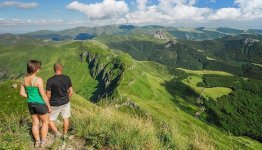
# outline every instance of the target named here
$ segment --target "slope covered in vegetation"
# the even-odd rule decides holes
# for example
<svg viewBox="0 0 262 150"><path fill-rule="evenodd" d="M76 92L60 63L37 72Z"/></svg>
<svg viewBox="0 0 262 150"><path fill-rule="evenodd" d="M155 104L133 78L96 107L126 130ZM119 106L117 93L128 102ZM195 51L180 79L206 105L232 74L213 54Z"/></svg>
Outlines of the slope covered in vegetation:
<svg viewBox="0 0 262 150"><path fill-rule="evenodd" d="M179 40L166 42L160 41L156 42L156 40L152 37L142 39L138 39L134 38L140 34L136 35L122 36L124 35L104 36L100 36L96 38L98 40L106 44L111 48L117 49L125 52L129 54L134 58L138 60L145 60L154 61L162 64L166 66L171 70L176 67L180 67L193 70L210 70L225 71L230 73L252 78L261 79L262 68L258 66L261 62L262 53L261 52L262 39L261 35L252 35L248 34L235 36L227 36L220 39L200 41Z"/></svg>
<svg viewBox="0 0 262 150"><path fill-rule="evenodd" d="M65 68L65 74L69 75L72 79L74 88L77 95L72 99L73 107L73 128L72 133L85 140L88 146L96 148L101 148L107 146L118 148L133 149L143 148L148 149L174 148L181 149L242 149L257 148L261 147L261 143L257 142L245 137L239 137L233 136L205 122L194 117L195 112L199 111L200 108L197 102L199 95L188 86L180 81L186 78L189 74L176 70L175 74L171 74L167 67L155 62L135 60L128 55L116 50L113 50L102 44L96 41L81 42L55 43L33 45L18 45L11 47L3 46L0 50L4 55L0 55L0 68L7 71L3 79L8 80L11 78L20 78L25 71L25 64L28 59L39 59L43 64L40 75L45 80L53 74L52 67L53 63L58 60L64 64ZM6 147L24 145L20 143L28 143L30 139L28 132L28 125L29 121L28 114L25 102L18 95L18 91L10 88L11 81L1 83L1 91L8 91L4 93L1 92L2 97L0 106L8 108L12 105L24 106L22 111L18 109L11 112L7 109L1 109L3 118L4 126L2 126L3 131L1 138ZM5 117L13 114L11 113L16 113L13 117L13 124L9 124L11 117ZM90 103L89 99L97 102L101 105L100 107ZM27 118L24 124L20 123L21 118ZM17 145L11 143L16 141ZM13 63L4 63L9 61ZM11 102L9 99L15 99ZM124 130L126 134L122 134Z"/></svg>

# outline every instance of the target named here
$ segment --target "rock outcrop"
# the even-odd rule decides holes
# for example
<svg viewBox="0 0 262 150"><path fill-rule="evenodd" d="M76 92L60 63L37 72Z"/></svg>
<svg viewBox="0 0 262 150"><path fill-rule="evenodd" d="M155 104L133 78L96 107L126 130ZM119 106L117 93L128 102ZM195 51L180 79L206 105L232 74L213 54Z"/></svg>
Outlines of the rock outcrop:
<svg viewBox="0 0 262 150"><path fill-rule="evenodd" d="M85 59L88 64L90 71L91 76L99 82L98 87L94 94L91 98L92 101L96 102L103 98L108 97L114 97L118 95L117 88L118 85L123 73L125 69L124 66L118 58L113 58L107 61L103 60L107 58L103 58L101 57L106 57L98 54L93 53L86 51L79 56L82 56L82 60L83 60L85 56Z"/></svg>
<svg viewBox="0 0 262 150"><path fill-rule="evenodd" d="M170 48L172 46L176 44L176 41L172 40L171 40L167 42L164 47L166 48Z"/></svg>
<svg viewBox="0 0 262 150"><path fill-rule="evenodd" d="M254 50L254 47L255 43L260 42L259 40L251 38L247 38L243 41L244 45L244 46L242 50L242 54L249 56L250 54L250 52L253 48Z"/></svg>
<svg viewBox="0 0 262 150"><path fill-rule="evenodd" d="M154 38L163 40L167 40L168 42L169 39L166 33L161 30L159 31L158 31L154 34Z"/></svg>

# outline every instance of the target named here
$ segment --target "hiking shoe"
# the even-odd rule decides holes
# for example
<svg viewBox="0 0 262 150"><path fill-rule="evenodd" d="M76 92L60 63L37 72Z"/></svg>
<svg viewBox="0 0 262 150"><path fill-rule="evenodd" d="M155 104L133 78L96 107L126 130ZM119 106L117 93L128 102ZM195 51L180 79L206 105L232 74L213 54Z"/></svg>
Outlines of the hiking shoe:
<svg viewBox="0 0 262 150"><path fill-rule="evenodd" d="M34 148L41 148L41 142L39 141L40 142L35 142L34 144Z"/></svg>
<svg viewBox="0 0 262 150"><path fill-rule="evenodd" d="M48 139L46 137L46 139L41 141L41 148L47 146L48 144Z"/></svg>

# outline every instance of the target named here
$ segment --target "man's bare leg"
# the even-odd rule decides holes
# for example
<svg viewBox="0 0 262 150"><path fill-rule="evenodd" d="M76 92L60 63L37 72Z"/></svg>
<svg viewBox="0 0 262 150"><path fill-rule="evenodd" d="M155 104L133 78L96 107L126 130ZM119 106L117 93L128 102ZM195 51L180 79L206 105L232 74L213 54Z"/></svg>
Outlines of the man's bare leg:
<svg viewBox="0 0 262 150"><path fill-rule="evenodd" d="M66 135L67 134L69 127L69 119L67 118L68 119L63 119L63 129L64 127L63 134Z"/></svg>
<svg viewBox="0 0 262 150"><path fill-rule="evenodd" d="M49 124L49 126L54 133L58 133L57 127L56 126L53 120L52 122L50 119Z"/></svg>

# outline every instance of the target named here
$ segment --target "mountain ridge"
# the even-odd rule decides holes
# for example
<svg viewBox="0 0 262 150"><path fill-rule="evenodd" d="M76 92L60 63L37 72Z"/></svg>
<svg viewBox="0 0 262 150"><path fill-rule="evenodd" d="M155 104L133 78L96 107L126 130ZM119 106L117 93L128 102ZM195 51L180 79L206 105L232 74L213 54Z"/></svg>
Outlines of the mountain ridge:
<svg viewBox="0 0 262 150"><path fill-rule="evenodd" d="M45 30L26 33L23 35L30 35L34 37L42 38L59 37L62 39L60 40L72 39L79 34L83 33L87 33L95 36L103 34L109 35L122 34L139 33L152 35L159 31L164 30L170 34L174 38L192 40L201 40L214 39L223 37L227 35L234 35L247 33L256 34L261 34L262 30L252 29L245 30L229 28L204 28L200 27L196 28L182 28L176 27L154 26L144 26L122 25L111 25L113 26L106 25L108 26L94 27L85 27L83 26L70 29L66 29L61 31L55 31Z"/></svg>

